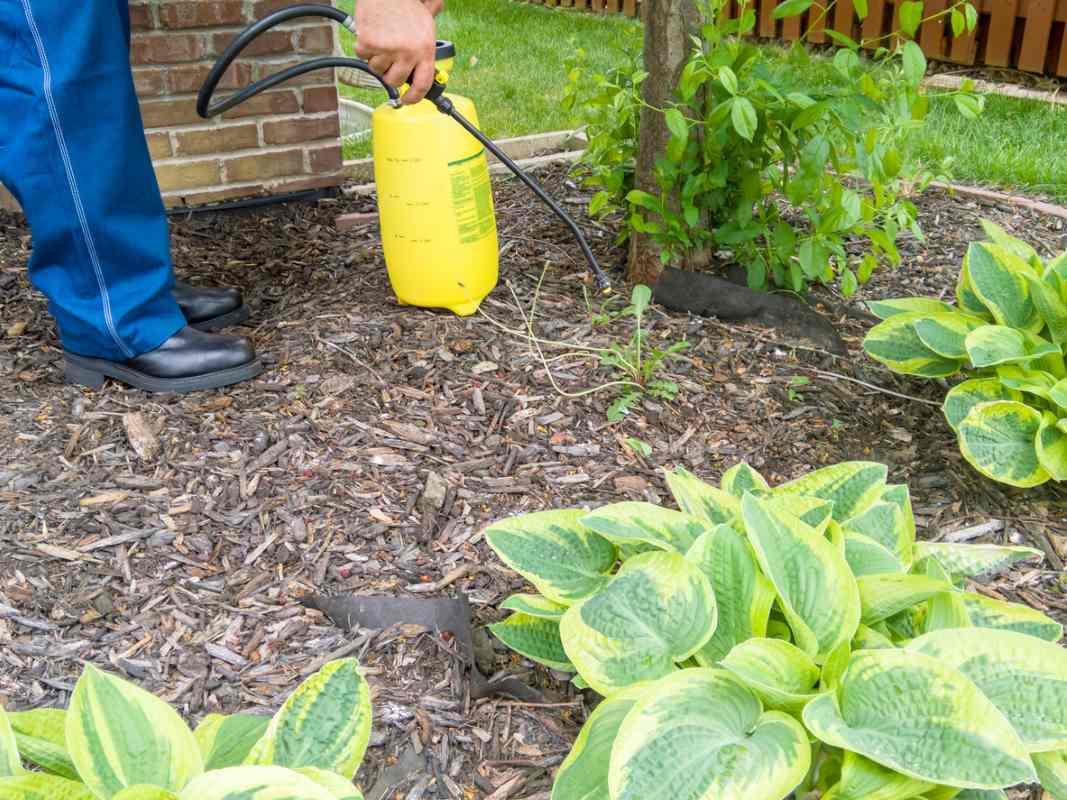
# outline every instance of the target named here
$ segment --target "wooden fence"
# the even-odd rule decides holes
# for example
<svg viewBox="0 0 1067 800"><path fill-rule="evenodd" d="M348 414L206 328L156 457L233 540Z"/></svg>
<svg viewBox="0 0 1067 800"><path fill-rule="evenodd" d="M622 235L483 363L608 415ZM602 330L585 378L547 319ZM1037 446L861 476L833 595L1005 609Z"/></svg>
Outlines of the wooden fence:
<svg viewBox="0 0 1067 800"><path fill-rule="evenodd" d="M947 16L925 24L916 36L929 59L967 65L1013 68L1028 72L1067 77L1067 0L972 0L979 11L979 22L975 32L954 38ZM779 0L752 0L750 6L756 9L758 17L755 34L762 38L792 41L806 34L808 41L818 44L832 43L824 30L829 27L856 40L878 38L899 29L894 0L868 0L868 15L863 21L858 19L851 0L841 0L825 15L820 0L802 15L781 20L774 20L773 11ZM640 16L645 4L639 0L526 0L541 5ZM926 16L949 7L951 0L925 0Z"/></svg>

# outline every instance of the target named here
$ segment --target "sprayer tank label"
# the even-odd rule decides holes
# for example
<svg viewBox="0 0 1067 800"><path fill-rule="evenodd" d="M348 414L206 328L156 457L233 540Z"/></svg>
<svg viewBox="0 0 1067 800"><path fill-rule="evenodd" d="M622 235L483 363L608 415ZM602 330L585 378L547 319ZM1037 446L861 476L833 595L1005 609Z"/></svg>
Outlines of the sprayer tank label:
<svg viewBox="0 0 1067 800"><path fill-rule="evenodd" d="M483 150L467 158L449 163L454 209L461 244L469 244L480 240L493 233L494 225L490 177L486 158Z"/></svg>

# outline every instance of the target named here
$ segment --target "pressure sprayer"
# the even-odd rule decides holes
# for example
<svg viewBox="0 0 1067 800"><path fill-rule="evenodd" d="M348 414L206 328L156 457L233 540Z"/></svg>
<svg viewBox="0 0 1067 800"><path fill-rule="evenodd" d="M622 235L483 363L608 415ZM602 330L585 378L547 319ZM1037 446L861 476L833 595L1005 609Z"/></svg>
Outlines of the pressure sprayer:
<svg viewBox="0 0 1067 800"><path fill-rule="evenodd" d="M389 278L399 303L421 307L446 308L461 316L472 315L497 282L499 254L486 150L494 155L564 221L574 235L600 290L611 286L575 221L528 175L478 128L476 112L471 99L444 93L455 49L449 42L438 42L436 78L424 101L408 106L401 105L399 92L359 58L322 57L289 68L262 79L222 101L212 104L212 97L224 73L245 48L270 29L298 18L323 17L336 21L358 36L353 17L331 6L305 4L282 8L244 30L217 60L198 95L197 111L204 119L223 113L260 93L300 75L323 68L349 67L372 76L386 92L389 99L374 111L372 119L373 155L381 233Z"/></svg>

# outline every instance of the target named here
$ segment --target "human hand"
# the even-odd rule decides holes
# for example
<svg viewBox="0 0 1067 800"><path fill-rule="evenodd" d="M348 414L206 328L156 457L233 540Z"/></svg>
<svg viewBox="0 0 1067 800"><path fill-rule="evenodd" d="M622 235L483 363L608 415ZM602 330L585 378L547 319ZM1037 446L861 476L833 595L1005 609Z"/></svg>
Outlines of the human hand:
<svg viewBox="0 0 1067 800"><path fill-rule="evenodd" d="M443 6L443 0L356 0L355 16L357 36L356 51L389 86L398 87L410 81L410 87L401 100L406 104L412 104L421 101L433 83L435 73L436 27L431 6Z"/></svg>

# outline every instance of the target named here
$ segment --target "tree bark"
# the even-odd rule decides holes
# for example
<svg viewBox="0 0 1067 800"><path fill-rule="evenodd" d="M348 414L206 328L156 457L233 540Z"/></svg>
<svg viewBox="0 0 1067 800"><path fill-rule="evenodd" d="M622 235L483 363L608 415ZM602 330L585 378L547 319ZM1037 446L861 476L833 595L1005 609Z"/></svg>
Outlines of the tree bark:
<svg viewBox="0 0 1067 800"><path fill-rule="evenodd" d="M700 16L694 0L645 0L644 62L648 75L642 87L642 95L646 105L662 110L668 106L692 47L690 36L699 34ZM635 187L655 195L660 192L654 176L656 160L664 153L670 136L662 114L645 106L641 113L639 143L635 175ZM658 247L645 234L631 232L628 277L633 282L653 285L662 270Z"/></svg>

